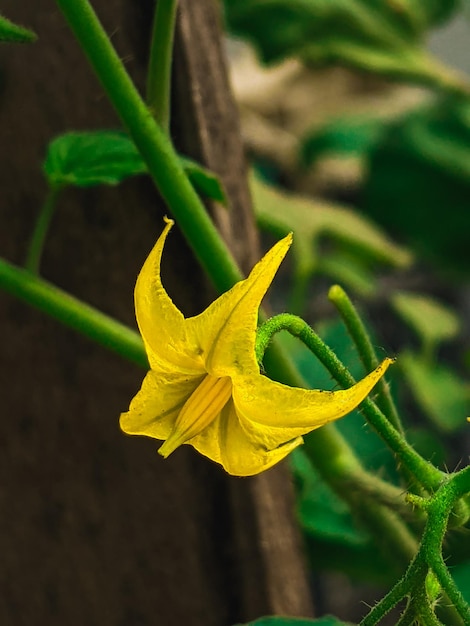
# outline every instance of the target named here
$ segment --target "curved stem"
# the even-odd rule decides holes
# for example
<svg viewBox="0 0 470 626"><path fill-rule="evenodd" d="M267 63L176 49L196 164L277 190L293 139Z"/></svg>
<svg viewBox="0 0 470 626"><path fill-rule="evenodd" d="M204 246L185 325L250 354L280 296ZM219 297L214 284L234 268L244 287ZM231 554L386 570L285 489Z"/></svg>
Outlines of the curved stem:
<svg viewBox="0 0 470 626"><path fill-rule="evenodd" d="M374 369L380 364L373 346L369 335L362 320L347 294L339 285L335 285L330 288L328 296L330 300L334 303L340 314L347 328L350 335L357 347L359 355L363 363L366 370L370 371ZM377 388L379 392L376 403L389 419L393 426L403 435L403 429L401 421L391 395L389 386L383 378L377 383Z"/></svg>
<svg viewBox="0 0 470 626"><path fill-rule="evenodd" d="M258 360L274 334L282 330L286 330L293 335L297 337L309 348L343 388L352 387L356 382L348 370L334 353L308 325L302 318L289 314L281 314L269 320L262 326L258 335L256 350ZM409 445L378 408L370 399L366 399L359 407L362 413L403 464L427 490L433 491L438 488L442 481L444 475L436 468L426 461Z"/></svg>
<svg viewBox="0 0 470 626"><path fill-rule="evenodd" d="M128 327L68 294L40 278L23 269L19 268L0 258L0 285L4 290L53 317L68 326L87 336L95 341L143 367L148 369L148 361L142 340L139 334Z"/></svg>
<svg viewBox="0 0 470 626"><path fill-rule="evenodd" d="M38 216L28 250L25 262L25 269L35 274L39 274L41 259L45 241L56 205L60 187L54 186L49 188L46 198Z"/></svg>
<svg viewBox="0 0 470 626"><path fill-rule="evenodd" d="M217 290L222 293L243 277L241 273L207 213L204 206L187 178L177 154L169 138L156 122L148 108L137 91L117 53L111 43L88 0L57 0L58 5L69 23L94 69L116 111L130 134L147 165L151 176L190 245L204 269L211 278Z"/></svg>
<svg viewBox="0 0 470 626"><path fill-rule="evenodd" d="M154 15L147 79L147 102L161 128L167 133L169 132L171 95L171 73L173 53L174 31L178 4L178 0L158 0Z"/></svg>

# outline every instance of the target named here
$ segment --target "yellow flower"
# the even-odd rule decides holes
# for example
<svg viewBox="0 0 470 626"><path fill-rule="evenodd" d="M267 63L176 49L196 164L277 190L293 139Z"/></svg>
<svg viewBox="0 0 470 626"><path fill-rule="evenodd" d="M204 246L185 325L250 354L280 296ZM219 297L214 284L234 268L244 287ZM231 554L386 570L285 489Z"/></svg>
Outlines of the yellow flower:
<svg viewBox="0 0 470 626"><path fill-rule="evenodd" d="M167 219L167 225L144 264L136 283L135 294L136 316L151 366L140 390L131 402L129 411L121 415L120 425L124 432L165 440L159 451L165 458L182 444L189 443L201 453L223 466L228 473L241 476L254 475L272 466L303 442L302 435L350 412L363 400L388 367L390 359L351 388L334 392L293 388L273 381L261 374L255 356L255 341L260 303L291 243L291 234L278 242L254 268L247 279L241 281L211 304L205 311L195 317L185 318L173 303L161 283L160 271L161 257L165 241L173 222Z"/></svg>

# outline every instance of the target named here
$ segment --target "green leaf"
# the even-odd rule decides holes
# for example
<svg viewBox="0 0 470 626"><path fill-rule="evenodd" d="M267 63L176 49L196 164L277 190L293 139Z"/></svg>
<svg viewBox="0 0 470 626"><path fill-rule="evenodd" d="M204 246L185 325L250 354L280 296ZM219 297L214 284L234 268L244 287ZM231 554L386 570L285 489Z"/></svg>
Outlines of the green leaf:
<svg viewBox="0 0 470 626"><path fill-rule="evenodd" d="M349 510L346 504L334 494L327 484L322 481L312 466L304 450L300 449L290 456L291 466L295 477L300 485L298 512L304 530L318 539L325 539L346 546L352 546L356 547L365 546L368 540L367 534L355 527Z"/></svg>
<svg viewBox="0 0 470 626"><path fill-rule="evenodd" d="M349 509L345 504L320 477L310 462L304 449L300 447L290 455L289 459L297 488L297 514L303 533L311 568L316 571L340 571L356 580L371 581L375 583L390 583L395 575L383 560L381 553L373 543L369 535L357 525Z"/></svg>
<svg viewBox="0 0 470 626"><path fill-rule="evenodd" d="M0 15L0 41L14 43L32 43L37 39L37 35L32 31L21 26L15 24L3 16Z"/></svg>
<svg viewBox="0 0 470 626"><path fill-rule="evenodd" d="M430 431L429 427L425 427L407 426L406 433L406 437L411 446L425 459L430 459L435 466L443 466L449 457L444 438L439 434Z"/></svg>
<svg viewBox="0 0 470 626"><path fill-rule="evenodd" d="M71 185L82 187L89 187L101 184L116 185L129 176L146 173L147 169L140 155L131 139L123 132L107 130L84 132L70 132L56 138L49 145L44 166L44 170L51 186L61 187Z"/></svg>
<svg viewBox="0 0 470 626"><path fill-rule="evenodd" d="M273 63L294 55L312 65L341 64L402 79L408 79L450 87L454 81L427 52L423 42L426 31L433 25L449 17L458 6L458 0L438 0L424 3L418 0L400 0L392 2L378 2L374 0L225 0L225 11L228 24L233 32L252 41L264 62Z"/></svg>
<svg viewBox="0 0 470 626"><path fill-rule="evenodd" d="M112 130L101 130L97 131L72 132L61 135L49 144L44 165L44 170L51 186L61 187L71 185L82 187L89 187L101 184L116 185L128 177L147 173L147 167L132 140L123 132ZM200 194L225 204L227 200L222 184L213 173L188 158L180 157L181 163L194 187Z"/></svg>
<svg viewBox="0 0 470 626"><path fill-rule="evenodd" d="M227 206L228 202L225 190L218 177L211 171L186 157L180 157L181 162L187 175L196 191L201 195L219 202L225 206Z"/></svg>
<svg viewBox="0 0 470 626"><path fill-rule="evenodd" d="M321 128L306 134L302 140L301 157L303 164L308 166L312 164L319 158L326 154L332 154L336 156L351 155L364 156L377 141L384 130L386 122L378 118L366 118L354 116L356 117L340 118L332 121Z"/></svg>
<svg viewBox="0 0 470 626"><path fill-rule="evenodd" d="M391 303L394 309L402 318L417 334L425 345L435 347L440 343L455 338L459 333L461 324L459 319L453 310L434 299L425 295L409 292L400 291L393 294L391 298Z"/></svg>
<svg viewBox="0 0 470 626"><path fill-rule="evenodd" d="M408 382L409 388L415 400L423 411L442 432L453 432L467 425L466 419L470 410L470 389L453 370L443 365L429 363L419 356L409 351L400 354L398 362Z"/></svg>
<svg viewBox="0 0 470 626"><path fill-rule="evenodd" d="M365 218L357 214L351 209L336 204L317 201L300 196L283 192L262 182L257 176L252 176L250 184L257 221L261 227L271 231L278 236L283 236L290 232L294 232L293 253L295 287L297 296L290 306L295 310L300 311L310 277L321 268L322 258L321 243L326 239L331 246L333 242L337 248L330 253L333 255L340 250L352 252L361 260L361 268L357 264L356 281L352 278L345 286L354 289L361 280L368 265L374 267L378 262L397 267L405 267L411 263L411 255L403 248L396 245L378 228ZM334 280L341 268L330 259L330 266ZM328 270L328 261L322 265L324 271ZM348 281L347 269L342 276Z"/></svg>
<svg viewBox="0 0 470 626"><path fill-rule="evenodd" d="M376 287L376 281L374 276L362 258L348 251L334 250L333 253L327 253L319 259L318 268L318 273L326 276L334 282L343 285L348 289L363 297L367 297L374 294Z"/></svg>
<svg viewBox="0 0 470 626"><path fill-rule="evenodd" d="M470 224L469 200L470 196L470 100L440 99L425 107L421 107L390 125L371 151L361 201L361 208L390 232L395 233L416 249L419 254L445 268L461 274L470 272L469 240Z"/></svg>
<svg viewBox="0 0 470 626"><path fill-rule="evenodd" d="M470 603L470 560L463 563L455 565L450 569L452 576L464 597L467 603Z"/></svg>
<svg viewBox="0 0 470 626"><path fill-rule="evenodd" d="M350 623L344 622L332 616L328 615L318 619L310 619L287 617L278 616L264 617L248 623L244 626L354 626Z"/></svg>

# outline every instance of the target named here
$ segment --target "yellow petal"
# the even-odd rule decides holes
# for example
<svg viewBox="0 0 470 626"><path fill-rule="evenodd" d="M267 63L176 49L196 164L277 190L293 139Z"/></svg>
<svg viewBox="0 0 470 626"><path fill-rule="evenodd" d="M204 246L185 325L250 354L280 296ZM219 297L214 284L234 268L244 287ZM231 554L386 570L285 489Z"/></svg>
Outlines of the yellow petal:
<svg viewBox="0 0 470 626"><path fill-rule="evenodd" d="M207 371L214 376L221 377L239 373L249 374L258 372L254 350L259 308L262 300L292 242L292 235L289 235L274 245L256 265L245 280L239 282L232 288L216 300L200 315L187 319L187 331L193 342L201 346Z"/></svg>
<svg viewBox="0 0 470 626"><path fill-rule="evenodd" d="M379 367L352 387L346 390L332 391L309 390L289 387L260 375L233 379L233 400L242 429L255 441L269 449L307 433L352 411L362 402L393 361L392 359L385 359Z"/></svg>
<svg viewBox="0 0 470 626"><path fill-rule="evenodd" d="M131 402L128 412L122 414L120 420L120 428L128 434L144 435L158 439L166 439L172 431L179 413L184 404L201 382L202 377L189 378L176 373L172 374L157 374L151 369L144 379L141 389Z"/></svg>
<svg viewBox="0 0 470 626"><path fill-rule="evenodd" d="M138 277L135 289L135 306L138 325L146 347L151 367L155 364L167 363L175 371L191 374L203 373L203 362L201 358L199 346L191 342L191 338L187 336L184 316L174 304L162 285L160 271L161 257L165 241L174 221L166 219L166 225L156 244L146 260Z"/></svg>
<svg viewBox="0 0 470 626"><path fill-rule="evenodd" d="M232 402L229 402L215 421L199 435L193 438L189 443L195 447L200 453L221 464L227 473L237 476L249 476L257 474L271 467L283 459L296 447L302 444L302 438L298 437L272 449L267 449L257 442L252 440L241 427Z"/></svg>

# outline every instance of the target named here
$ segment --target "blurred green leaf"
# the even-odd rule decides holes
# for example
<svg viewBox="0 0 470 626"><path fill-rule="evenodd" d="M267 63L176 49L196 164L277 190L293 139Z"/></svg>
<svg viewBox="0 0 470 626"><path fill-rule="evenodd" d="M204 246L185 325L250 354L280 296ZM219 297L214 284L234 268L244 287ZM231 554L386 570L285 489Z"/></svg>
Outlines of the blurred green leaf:
<svg viewBox="0 0 470 626"><path fill-rule="evenodd" d="M470 187L470 101L443 99L427 106L419 108L389 126L369 155L368 175L365 182L361 203L361 208L390 232L402 237L422 255L444 267L459 273L470 271L470 213L469 209Z"/></svg>
<svg viewBox="0 0 470 626"><path fill-rule="evenodd" d="M266 63L272 63L291 56L296 56L312 65L341 64L402 79L409 79L454 88L453 80L429 54L423 44L425 33L432 26L450 17L459 5L458 0L436 0L424 3L418 0L399 0L379 3L375 0L225 0L225 14L230 29L236 34L251 40Z"/></svg>
<svg viewBox="0 0 470 626"><path fill-rule="evenodd" d="M464 597L466 602L470 603L470 561L466 561L466 562L455 565L450 569L452 576Z"/></svg>
<svg viewBox="0 0 470 626"><path fill-rule="evenodd" d="M140 155L131 139L123 132L107 130L85 132L70 132L55 138L49 145L44 166L44 170L51 186L63 186L72 185L80 187L88 187L101 184L116 185L129 176L146 173L147 169Z"/></svg>
<svg viewBox="0 0 470 626"><path fill-rule="evenodd" d="M396 245L378 228L365 218L357 214L353 210L336 204L317 201L300 196L283 192L262 182L256 176L252 176L250 185L257 220L261 227L279 236L294 232L293 252L295 285L301 285L301 290L291 308L299 310L308 285L308 281L315 271L332 269L333 278L337 281L341 251L354 252L357 262L346 269L343 262L342 276L346 286L353 289L358 286L363 278L367 279L365 272L368 265L373 267L378 262L398 267L406 267L411 261L411 255L403 248ZM324 239L335 244L336 249L330 252L329 258L323 257L319 246ZM338 253L338 263L333 262L332 257ZM351 277L351 272L356 272L355 277Z"/></svg>
<svg viewBox="0 0 470 626"><path fill-rule="evenodd" d="M297 489L297 514L304 534L304 538L313 571L340 571L357 580L371 581L386 584L392 581L396 573L390 569L368 534L357 525L349 509L344 503L319 476L308 459L307 454L302 447L292 453L289 458Z"/></svg>
<svg viewBox="0 0 470 626"><path fill-rule="evenodd" d="M409 292L395 292L391 298L391 303L394 309L401 317L417 334L425 345L435 347L442 342L455 338L458 334L460 330L460 321L455 312L435 299L425 295Z"/></svg>
<svg viewBox="0 0 470 626"><path fill-rule="evenodd" d="M469 388L454 371L443 365L430 363L410 351L406 351L400 354L398 362L404 374L414 398L423 411L442 432L453 432L467 424L466 418L470 410L470 392Z"/></svg>
<svg viewBox="0 0 470 626"><path fill-rule="evenodd" d="M325 275L335 282L343 285L357 294L365 297L370 296L375 292L376 286L376 280L367 263L360 257L348 251L339 250L335 250L331 253L325 252L318 261L318 273Z"/></svg>
<svg viewBox="0 0 470 626"><path fill-rule="evenodd" d="M117 185L128 177L147 173L147 167L132 140L123 132L112 130L100 130L96 131L72 132L64 134L51 141L48 147L44 168L47 177L51 186L63 186L72 185L80 187L88 187L102 184ZM223 187L216 175L190 159L180 156L181 163L193 186L200 194L225 204L227 200Z"/></svg>
<svg viewBox="0 0 470 626"><path fill-rule="evenodd" d="M350 623L343 622L332 616L326 616L316 619L310 619L275 616L264 617L248 623L243 626L354 626Z"/></svg>
<svg viewBox="0 0 470 626"><path fill-rule="evenodd" d="M443 466L448 458L448 451L445 445L445 439L435 433L430 431L428 427L407 426L406 431L406 437L408 441L412 446L423 458L431 460L435 466Z"/></svg>
<svg viewBox="0 0 470 626"><path fill-rule="evenodd" d="M1 15L0 16L0 41L12 43L32 43L37 39L37 35L32 31L16 24L12 22L8 19Z"/></svg>
<svg viewBox="0 0 470 626"><path fill-rule="evenodd" d="M346 546L351 545L355 547L365 546L369 539L366 533L355 527L349 509L319 477L317 473L313 468L304 450L300 449L290 456L291 466L296 477L301 486L299 494L298 511L304 531L320 539L325 539Z"/></svg>
<svg viewBox="0 0 470 626"><path fill-rule="evenodd" d="M384 130L386 123L383 119L375 118L355 117L341 118L333 120L321 128L308 133L302 138L301 153L301 159L304 165L310 166L319 158L325 155L354 155L363 157L377 141Z"/></svg>

